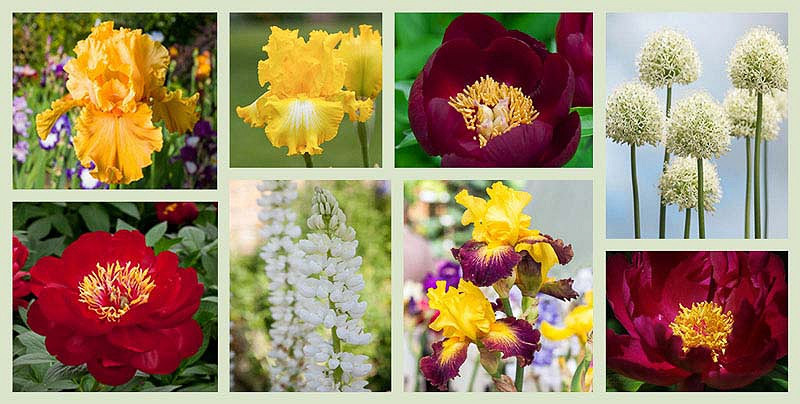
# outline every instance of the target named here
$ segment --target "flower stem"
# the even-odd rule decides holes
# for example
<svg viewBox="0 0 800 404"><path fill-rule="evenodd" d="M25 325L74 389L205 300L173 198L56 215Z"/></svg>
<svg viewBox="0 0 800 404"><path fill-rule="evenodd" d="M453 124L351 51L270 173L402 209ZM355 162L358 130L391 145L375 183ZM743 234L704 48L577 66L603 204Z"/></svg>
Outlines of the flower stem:
<svg viewBox="0 0 800 404"><path fill-rule="evenodd" d="M481 366L480 360L476 360L474 364L470 379L468 385L467 389L468 393L473 391L478 372Z"/></svg>
<svg viewBox="0 0 800 404"><path fill-rule="evenodd" d="M150 174L149 183L149 188L152 189L156 189L156 161L155 154L153 158L152 157L152 162L149 169L149 176Z"/></svg>
<svg viewBox="0 0 800 404"><path fill-rule="evenodd" d="M763 238L766 239L768 238L768 209L769 205L768 192L768 155L767 151L768 143L765 139L763 145L764 149L763 160L764 158L763 169L763 185L764 191L763 195L764 199L764 215L763 234Z"/></svg>
<svg viewBox="0 0 800 404"><path fill-rule="evenodd" d="M357 126L358 136L360 141L362 157L364 167L369 167L369 145L367 133L366 122L358 122Z"/></svg>
<svg viewBox="0 0 800 404"><path fill-rule="evenodd" d="M704 196L703 192L704 188L703 181L703 161L702 157L697 159L697 164L698 180L697 184L698 190L698 201L697 208L698 214L699 238L703 239L705 238L704 203Z"/></svg>
<svg viewBox="0 0 800 404"><path fill-rule="evenodd" d="M638 239L641 237L640 230L639 197L638 194L638 187L636 163L636 145L630 145L631 180L632 184L633 202L634 226L635 238Z"/></svg>
<svg viewBox="0 0 800 404"><path fill-rule="evenodd" d="M666 229L666 204L664 203L663 194L660 201L659 220L659 238L664 240ZM672 88L668 84L667 88L666 105L666 115L667 119L670 115L670 111L672 94ZM670 159L669 153L665 147L663 164L662 171L662 176L664 172L665 172Z"/></svg>
<svg viewBox="0 0 800 404"><path fill-rule="evenodd" d="M685 213L684 235L684 239L688 239L690 238L691 218L691 208L686 208Z"/></svg>
<svg viewBox="0 0 800 404"><path fill-rule="evenodd" d="M313 162L309 153L304 153L303 156L305 163L306 167L308 168L312 168L314 167Z"/></svg>
<svg viewBox="0 0 800 404"><path fill-rule="evenodd" d="M520 365L522 364L518 358L517 360L515 376L515 387L518 393L522 391L524 375L524 367ZM508 297L500 299L502 303L503 307L503 311L507 317L511 318L514 317L512 307L510 303L510 299Z"/></svg>
<svg viewBox="0 0 800 404"><path fill-rule="evenodd" d="M752 178L751 145L751 141L750 137L746 137L746 188L745 208L744 221L744 239L750 239L750 210L751 188Z"/></svg>
<svg viewBox="0 0 800 404"><path fill-rule="evenodd" d="M761 154L760 152L761 140L763 105L763 94L759 92L757 95L757 109L756 124L755 139L754 162L754 185L753 189L754 201L754 238L759 239L761 238L761 230L760 177L760 164Z"/></svg>

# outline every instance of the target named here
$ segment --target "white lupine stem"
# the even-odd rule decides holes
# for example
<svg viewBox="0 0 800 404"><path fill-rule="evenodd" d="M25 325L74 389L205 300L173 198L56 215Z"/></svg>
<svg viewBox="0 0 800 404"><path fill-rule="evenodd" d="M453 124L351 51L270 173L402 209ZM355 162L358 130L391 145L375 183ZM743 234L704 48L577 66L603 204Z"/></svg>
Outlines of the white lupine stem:
<svg viewBox="0 0 800 404"><path fill-rule="evenodd" d="M366 310L366 302L359 302L359 293L364 287L364 279L358 272L363 259L356 255L357 242L354 229L346 225L346 216L331 193L316 186L312 200L312 213L307 222L309 233L298 245L305 254L301 270L306 277L298 286L298 316L313 326L321 333L310 333L307 338L304 352L308 358L305 374L307 388L318 391L367 391L365 377L371 369L367 356L353 354L344 350L344 345L367 345L372 335L363 331L362 318Z"/></svg>
<svg viewBox="0 0 800 404"><path fill-rule="evenodd" d="M265 242L261 250L260 257L266 262L265 268L269 283L269 300L273 321L269 334L273 345L268 355L271 359L270 368L272 391L302 390L304 385L303 370L305 359L302 349L305 344L305 337L310 331L312 327L299 319L297 313L296 284L302 277L295 266L301 259L304 253L297 248L296 241L301 233L300 227L296 225L296 213L290 210L290 205L297 197L296 185L289 181L273 181L269 180L260 182L258 189L263 193L257 202L262 208L258 215L263 225L260 233Z"/></svg>

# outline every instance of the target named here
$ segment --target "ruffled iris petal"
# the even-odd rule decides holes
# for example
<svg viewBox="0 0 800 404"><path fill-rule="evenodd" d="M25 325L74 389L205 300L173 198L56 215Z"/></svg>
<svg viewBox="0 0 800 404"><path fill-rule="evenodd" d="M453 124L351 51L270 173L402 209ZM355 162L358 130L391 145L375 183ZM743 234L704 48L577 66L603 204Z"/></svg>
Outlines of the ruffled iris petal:
<svg viewBox="0 0 800 404"><path fill-rule="evenodd" d="M307 153L313 155L323 153L320 144L335 137L344 114L344 110L341 102L331 101L320 98L294 98L286 99L268 98L264 105L264 117L267 124L265 132L271 143L277 147L288 146L288 155Z"/></svg>
<svg viewBox="0 0 800 404"><path fill-rule="evenodd" d="M513 268L518 264L521 258L520 254L516 253L513 247L506 245L500 245L492 247L485 243L472 241L469 241L461 247L452 251L455 259L458 260L461 265L463 273L463 278L472 282L479 286L490 286L501 279L511 276L513 272Z"/></svg>
<svg viewBox="0 0 800 404"><path fill-rule="evenodd" d="M490 331L480 341L491 351L501 352L504 358L516 357L522 366L526 366L532 362L535 352L541 348L539 330L535 330L528 321L512 318L504 318L492 324Z"/></svg>
<svg viewBox="0 0 800 404"><path fill-rule="evenodd" d="M153 120L157 122L162 121L169 132L182 134L192 129L199 118L199 113L196 109L199 93L197 93L190 97L183 97L183 91L179 89L174 91L168 91L164 89L159 96L161 96L153 102Z"/></svg>
<svg viewBox="0 0 800 404"><path fill-rule="evenodd" d="M460 368L467 358L467 349L470 342L457 338L449 338L432 344L433 351L432 355L421 358L420 363L420 369L427 380L432 384L441 390L447 390L448 381L458 376Z"/></svg>
<svg viewBox="0 0 800 404"><path fill-rule="evenodd" d="M35 119L36 121L36 130L39 137L43 140L47 138L53 126L62 115L71 109L81 104L80 100L75 100L72 96L68 94L52 103L50 108L37 115Z"/></svg>

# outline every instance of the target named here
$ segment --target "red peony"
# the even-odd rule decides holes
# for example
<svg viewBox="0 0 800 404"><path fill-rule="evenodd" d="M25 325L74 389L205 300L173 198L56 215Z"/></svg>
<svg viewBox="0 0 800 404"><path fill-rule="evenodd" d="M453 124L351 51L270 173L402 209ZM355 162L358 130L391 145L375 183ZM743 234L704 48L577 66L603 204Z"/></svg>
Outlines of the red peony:
<svg viewBox="0 0 800 404"><path fill-rule="evenodd" d="M28 301L23 299L31 293L31 288L29 282L30 275L27 271L22 270L27 260L29 252L26 246L19 241L16 236L12 236L13 259L12 263L13 267L13 282L12 286L13 294L13 310L16 311L19 307L28 307Z"/></svg>
<svg viewBox="0 0 800 404"><path fill-rule="evenodd" d="M646 252L633 254L631 263L623 254L610 254L607 259L607 285L608 301L616 317L628 333L620 334L607 330L607 365L624 376L661 386L677 385L681 390L702 390L704 386L726 390L747 386L773 369L778 359L786 356L788 345L788 300L785 264L778 255L767 252Z"/></svg>
<svg viewBox="0 0 800 404"><path fill-rule="evenodd" d="M575 76L575 93L572 106L592 107L593 81L593 28L592 13L562 13L556 28L556 37L557 51L569 61Z"/></svg>
<svg viewBox="0 0 800 404"><path fill-rule="evenodd" d="M174 253L166 251L156 255L152 249L146 246L144 236L137 231L119 231L114 234L99 232L85 234L66 248L60 257L42 257L31 269L31 286L36 298L28 313L28 323L32 330L46 337L46 349L65 365L87 364L88 370L99 382L110 385L120 385L130 380L138 370L150 374L168 374L175 371L182 360L196 353L203 342L202 329L192 317L198 309L204 289L193 268L179 268L179 259Z"/></svg>
<svg viewBox="0 0 800 404"><path fill-rule="evenodd" d="M191 222L196 219L199 213L196 204L192 202L159 202L154 204L155 206L156 214L159 221L167 221L169 224L178 225Z"/></svg>
<svg viewBox="0 0 800 404"><path fill-rule="evenodd" d="M496 20L481 14L465 14L452 21L446 30L441 44L430 57L412 86L409 97L409 118L412 129L420 145L429 155L442 155L442 167L558 167L566 164L575 153L580 139L580 119L577 112L570 113L575 85L574 75L567 60L560 55L548 52L544 44L520 31L508 30Z"/></svg>

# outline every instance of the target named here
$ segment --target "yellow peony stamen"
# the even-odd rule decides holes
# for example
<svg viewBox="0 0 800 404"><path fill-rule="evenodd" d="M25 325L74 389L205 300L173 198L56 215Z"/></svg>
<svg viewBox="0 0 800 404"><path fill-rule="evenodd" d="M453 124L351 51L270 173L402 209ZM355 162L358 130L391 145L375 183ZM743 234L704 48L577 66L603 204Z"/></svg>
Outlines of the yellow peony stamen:
<svg viewBox="0 0 800 404"><path fill-rule="evenodd" d="M522 92L520 88L509 86L504 83L499 83L487 75L467 87L454 97L450 97L449 104L462 114L467 128L476 132L475 140L479 141L480 147L484 147L491 139L501 135L518 126L531 123L538 117L539 113L535 108L531 99Z"/></svg>
<svg viewBox="0 0 800 404"><path fill-rule="evenodd" d="M95 271L85 276L79 284L79 301L86 304L88 308L97 314L99 318L111 322L116 322L132 308L136 306L147 302L151 293L155 287L155 282L151 279L148 269L142 268L138 265L133 266L131 262L127 262L123 267L118 261L104 266L97 262Z"/></svg>
<svg viewBox="0 0 800 404"><path fill-rule="evenodd" d="M693 348L708 348L711 352L713 361L718 362L720 355L724 355L728 342L728 337L731 333L733 328L733 316L731 312L723 313L721 306L713 302L692 303L691 309L680 304L680 312L670 324L673 333L681 338L683 342L682 351L686 353Z"/></svg>

